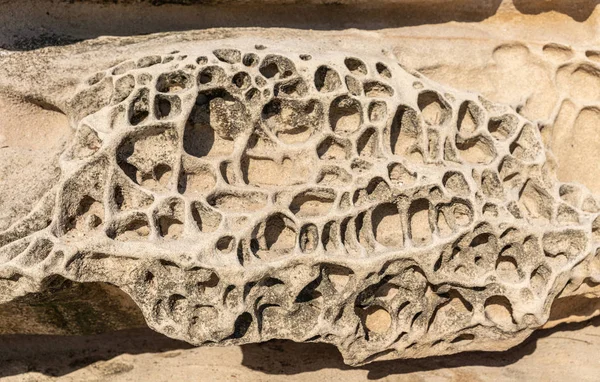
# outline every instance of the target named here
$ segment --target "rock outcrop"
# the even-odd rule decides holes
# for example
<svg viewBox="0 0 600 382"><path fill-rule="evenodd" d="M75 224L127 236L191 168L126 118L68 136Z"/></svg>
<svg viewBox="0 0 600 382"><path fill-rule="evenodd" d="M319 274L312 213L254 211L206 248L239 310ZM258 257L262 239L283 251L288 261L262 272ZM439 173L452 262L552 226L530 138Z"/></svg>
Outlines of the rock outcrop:
<svg viewBox="0 0 600 382"><path fill-rule="evenodd" d="M600 280L598 200L580 185L559 182L549 161L537 126L507 106L443 86L400 66L391 55L354 52L291 49L287 46L206 41L186 50L136 56L85 77L65 106L75 134L59 159L60 177L30 213L0 233L0 293L3 303L42 288L47 281L60 276L77 282L109 282L128 294L141 310L150 328L196 345L237 344L280 338L331 343L339 348L348 364L361 364L381 359L413 358L475 350L502 350L516 345L549 320L555 301L591 291Z"/></svg>

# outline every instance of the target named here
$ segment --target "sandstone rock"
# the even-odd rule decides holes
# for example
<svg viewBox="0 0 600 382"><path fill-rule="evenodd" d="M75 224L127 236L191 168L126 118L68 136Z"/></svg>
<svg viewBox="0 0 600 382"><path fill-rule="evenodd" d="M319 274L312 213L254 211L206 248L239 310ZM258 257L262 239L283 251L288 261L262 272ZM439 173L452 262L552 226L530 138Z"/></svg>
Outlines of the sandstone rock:
<svg viewBox="0 0 600 382"><path fill-rule="evenodd" d="M64 278L83 283L113 283L134 299L150 328L196 345L237 344L280 338L336 344L349 365L383 359L424 357L473 350L503 350L522 342L534 329L563 320L573 308L570 295L596 299L600 260L596 252L600 224L598 202L583 186L558 181L536 125L507 106L436 83L417 72L403 69L393 55L375 51L327 50L272 42L265 45L234 39L184 43L180 49L159 51L165 44L130 52L125 60L95 66L68 97L59 101L74 130L72 139L59 158L60 176L26 216L9 216L11 226L0 234L0 289L3 303L43 288L48 279Z"/></svg>

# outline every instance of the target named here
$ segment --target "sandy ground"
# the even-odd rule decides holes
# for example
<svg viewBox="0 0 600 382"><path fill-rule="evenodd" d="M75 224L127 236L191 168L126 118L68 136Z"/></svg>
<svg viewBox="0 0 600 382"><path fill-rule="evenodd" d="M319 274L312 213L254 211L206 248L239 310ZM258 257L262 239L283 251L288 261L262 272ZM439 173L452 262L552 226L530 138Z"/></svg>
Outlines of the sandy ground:
<svg viewBox="0 0 600 382"><path fill-rule="evenodd" d="M138 329L91 336L43 336L21 335L0 337L0 380L7 381L207 381L357 381L370 380L393 381L510 381L521 380L560 381L596 381L600 363L597 352L600 347L600 319L596 318L589 323L570 324L538 332L525 343L510 351L499 353L470 353L417 360L401 360L373 363L361 368L351 368L343 364L341 357L333 346L321 344L304 344L287 341L272 341L267 343L221 348L191 348L188 344L169 339L148 329Z"/></svg>

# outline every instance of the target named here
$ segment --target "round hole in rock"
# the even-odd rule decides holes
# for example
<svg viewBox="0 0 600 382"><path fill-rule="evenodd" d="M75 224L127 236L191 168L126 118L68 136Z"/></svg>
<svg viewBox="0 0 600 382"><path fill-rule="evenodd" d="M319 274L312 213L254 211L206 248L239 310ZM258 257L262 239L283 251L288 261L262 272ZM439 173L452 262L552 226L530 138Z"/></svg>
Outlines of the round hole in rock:
<svg viewBox="0 0 600 382"><path fill-rule="evenodd" d="M190 79L188 75L182 71L175 71L177 72L165 73L159 76L157 80L156 88L159 92L168 93L172 93L179 92L189 87L190 83Z"/></svg>
<svg viewBox="0 0 600 382"><path fill-rule="evenodd" d="M485 301L484 305L484 309L486 318L490 320L496 324L500 326L509 326L514 323L512 315L512 306L509 300L504 296L492 296Z"/></svg>
<svg viewBox="0 0 600 382"><path fill-rule="evenodd" d="M386 203L378 206L373 210L372 215L373 232L376 240L384 246L393 247L401 247L403 244L403 234L400 216L396 205L392 203Z"/></svg>
<svg viewBox="0 0 600 382"><path fill-rule="evenodd" d="M229 253L233 251L235 243L235 239L231 236L225 236L223 237L222 237L217 241L216 246L217 250L222 253Z"/></svg>
<svg viewBox="0 0 600 382"><path fill-rule="evenodd" d="M251 84L251 79L248 73L244 72L239 72L233 76L232 81L233 84L240 89L244 90L250 86Z"/></svg>
<svg viewBox="0 0 600 382"><path fill-rule="evenodd" d="M423 118L428 125L440 125L447 121L451 114L449 107L437 92L431 91L425 91L419 94L417 103L422 114Z"/></svg>
<svg viewBox="0 0 600 382"><path fill-rule="evenodd" d="M387 332L391 325L391 317L389 313L384 309L378 306L370 306L365 310L364 315L364 324L367 330L379 334L383 334Z"/></svg>
<svg viewBox="0 0 600 382"><path fill-rule="evenodd" d="M362 107L359 101L353 98L346 96L340 96L332 101L329 111L329 119L332 130L338 133L343 133L350 134L358 130L362 122Z"/></svg>
<svg viewBox="0 0 600 382"><path fill-rule="evenodd" d="M338 73L333 69L327 66L323 65L318 68L315 73L314 78L315 87L316 87L318 91L325 93L326 92L331 92L338 89L341 85L341 80Z"/></svg>
<svg viewBox="0 0 600 382"><path fill-rule="evenodd" d="M365 64L360 59L352 57L349 57L344 60L344 62L349 71L354 74L367 74L367 68Z"/></svg>

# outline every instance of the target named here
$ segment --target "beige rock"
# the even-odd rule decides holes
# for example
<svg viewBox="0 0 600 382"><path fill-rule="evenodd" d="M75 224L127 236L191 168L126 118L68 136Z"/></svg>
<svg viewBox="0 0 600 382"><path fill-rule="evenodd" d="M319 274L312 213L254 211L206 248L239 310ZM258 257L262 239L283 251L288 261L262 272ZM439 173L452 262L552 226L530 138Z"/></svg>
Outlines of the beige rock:
<svg viewBox="0 0 600 382"><path fill-rule="evenodd" d="M575 24L560 14L515 17L514 9L502 3L495 16L474 26L445 24L367 32L359 31L329 32L241 29L178 33L130 38L102 38L67 47L4 55L0 78L3 90L0 107L10 111L0 125L2 165L0 191L0 250L5 323L17 312L34 315L37 321L5 324L1 332L85 333L140 325L140 318L116 288L107 287L126 319L103 314L113 306L99 298L109 282L131 296L153 329L197 345L248 343L277 338L335 343L349 364L358 364L382 359L423 357L472 350L501 350L516 345L537 328L586 319L600 313L598 308L597 199L578 183L600 192L595 166L594 128L598 110L596 47L584 45L576 37L593 38L596 15L584 3L556 8L584 24ZM64 278L81 282L100 303L89 308L106 316L107 326L78 323L59 330L44 310L31 310L29 292L41 291ZM107 28L159 28L170 23L163 18L131 27L128 14ZM99 7L84 32L71 25L75 35L103 30L102 17L111 7ZM524 15L549 6L543 2L511 4ZM417 14L425 19L444 4L428 2ZM463 6L444 14L443 21L462 18ZM399 9L383 4L383 21L396 16ZM372 20L369 11L346 8L343 12ZM323 12L309 23L324 23L329 12ZM183 12L176 22L190 22L190 12ZM137 9L152 17L151 7L141 4ZM256 19L272 23L268 12ZM496 11L482 6L480 16ZM14 28L9 19L1 28Z"/></svg>
<svg viewBox="0 0 600 382"><path fill-rule="evenodd" d="M380 54L377 49L326 51L299 41L292 46L272 40L259 45L244 37L197 42L191 34L180 44L142 38L139 45L103 60L113 65L96 64L66 98L64 89L55 100L74 128L73 139L58 159L61 175L33 209L0 234L3 302L41 288L49 277L114 284L133 298L152 329L196 345L237 344L281 338L332 343L339 348L348 364L360 364L382 359L415 358L474 350L503 350L515 345L549 321L554 299L580 293L580 285L590 285L594 297L600 260L595 251L598 207L595 197L579 185L558 182L536 126L508 107L434 82L420 74L402 69L392 53ZM566 319L554 311L554 320Z"/></svg>

